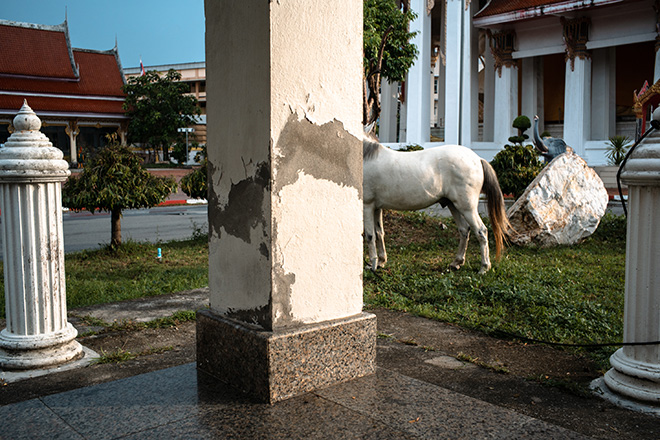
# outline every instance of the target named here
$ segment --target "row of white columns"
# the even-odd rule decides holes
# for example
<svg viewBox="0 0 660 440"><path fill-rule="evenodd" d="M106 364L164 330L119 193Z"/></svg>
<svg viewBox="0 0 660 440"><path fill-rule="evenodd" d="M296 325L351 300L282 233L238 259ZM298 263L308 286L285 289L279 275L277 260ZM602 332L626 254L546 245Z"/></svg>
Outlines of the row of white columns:
<svg viewBox="0 0 660 440"><path fill-rule="evenodd" d="M472 24L471 20L477 6L473 1L467 9L462 0L447 0L443 19L446 24L446 40L444 50L443 84L439 85L444 99L439 99L438 110L444 122L444 142L448 144L456 143L471 146L478 141L478 42L478 31ZM591 58L568 60L565 67L564 122L563 139L580 155L588 159L586 144L593 139L605 141L616 132L615 109L615 48L603 48L590 51ZM487 47L484 56L483 141L501 146L507 143L510 136L517 134L511 123L521 113L531 118L537 114L544 121L543 74L543 60L541 56L518 59L522 72L522 90L518 89L518 66L502 66L501 72L495 72L493 56ZM397 96L393 86L384 86L382 101L383 112L380 122L381 141L424 145L430 141L430 116L433 79L430 62L431 48L431 16L426 13L426 0L413 0L410 5L419 17L411 23L411 30L419 32L414 41L421 53L409 72L400 119L401 130L397 134L396 103ZM656 54L655 82L660 78L660 55ZM600 93L591 93L592 88Z"/></svg>

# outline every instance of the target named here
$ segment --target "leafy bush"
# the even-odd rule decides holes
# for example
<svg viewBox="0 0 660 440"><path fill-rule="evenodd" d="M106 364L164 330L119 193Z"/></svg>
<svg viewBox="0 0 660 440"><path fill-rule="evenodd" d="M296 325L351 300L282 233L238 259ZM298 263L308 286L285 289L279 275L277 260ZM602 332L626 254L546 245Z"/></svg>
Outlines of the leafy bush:
<svg viewBox="0 0 660 440"><path fill-rule="evenodd" d="M624 159L628 149L630 146L630 139L625 136L621 136L617 135L609 138L609 142L610 144L607 148L606 156L610 165L620 166Z"/></svg>
<svg viewBox="0 0 660 440"><path fill-rule="evenodd" d="M497 153L491 163L497 175L503 193L508 194L512 194L516 199L520 196L541 170L543 165L539 159L538 154L532 146L512 145L505 145L504 149Z"/></svg>
<svg viewBox="0 0 660 440"><path fill-rule="evenodd" d="M201 151L197 153L195 159L201 163L201 167L184 176L180 182L180 187L182 191L190 197L194 198L207 199L207 169L206 146L204 146Z"/></svg>
<svg viewBox="0 0 660 440"><path fill-rule="evenodd" d="M413 151L420 151L425 149L421 146L416 144L409 144L411 145L406 145L402 148L397 151L401 151L408 152Z"/></svg>

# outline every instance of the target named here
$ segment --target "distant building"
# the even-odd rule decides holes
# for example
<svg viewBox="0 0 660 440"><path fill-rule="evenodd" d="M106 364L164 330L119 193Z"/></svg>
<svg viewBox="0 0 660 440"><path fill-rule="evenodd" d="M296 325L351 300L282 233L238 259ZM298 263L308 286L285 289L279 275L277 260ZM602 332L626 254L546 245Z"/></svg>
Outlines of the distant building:
<svg viewBox="0 0 660 440"><path fill-rule="evenodd" d="M41 25L0 20L0 123L0 144L5 142L13 130L12 120L25 99L43 122L42 130L56 147L60 148L69 162L76 163L83 160L86 155L107 144L106 134L117 132L121 141L125 141L128 120L122 107L125 99L122 87L125 83L116 45L113 49L106 51L72 48L69 37L67 21L59 25Z"/></svg>
<svg viewBox="0 0 660 440"><path fill-rule="evenodd" d="M182 77L180 81L190 85L190 94L195 96L199 103L201 114L197 118L198 123L193 126L194 130L194 136L190 139L201 144L206 144L207 135L206 134L206 77L205 62L199 62L195 63L188 63L165 65L145 66L144 71L156 71L163 74L172 69L180 73ZM140 75L143 67L124 68L126 79Z"/></svg>

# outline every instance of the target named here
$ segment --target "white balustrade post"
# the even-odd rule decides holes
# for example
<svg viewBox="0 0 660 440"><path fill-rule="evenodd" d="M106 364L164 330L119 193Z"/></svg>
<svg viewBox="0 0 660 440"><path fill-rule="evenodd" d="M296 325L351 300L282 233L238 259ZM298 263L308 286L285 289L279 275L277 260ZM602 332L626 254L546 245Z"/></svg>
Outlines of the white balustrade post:
<svg viewBox="0 0 660 440"><path fill-rule="evenodd" d="M6 317L6 328L0 332L0 367L4 370L24 370L39 369L59 365L83 356L83 347L76 341L77 331L67 320L63 244L61 184L70 174L62 152L51 144L46 136L40 132L41 122L26 102L13 120L14 132L0 151L0 210L2 217L2 235L4 258Z"/></svg>
<svg viewBox="0 0 660 440"><path fill-rule="evenodd" d="M628 186L629 199L626 264L624 322L624 342L650 342L660 340L660 245L660 235L657 230L660 219L660 134L654 133L638 146L629 159L622 174L622 180ZM604 382L615 395L614 401L620 405L660 415L660 345L625 345L610 357L612 368L604 375ZM660 121L660 111L656 110L654 119Z"/></svg>

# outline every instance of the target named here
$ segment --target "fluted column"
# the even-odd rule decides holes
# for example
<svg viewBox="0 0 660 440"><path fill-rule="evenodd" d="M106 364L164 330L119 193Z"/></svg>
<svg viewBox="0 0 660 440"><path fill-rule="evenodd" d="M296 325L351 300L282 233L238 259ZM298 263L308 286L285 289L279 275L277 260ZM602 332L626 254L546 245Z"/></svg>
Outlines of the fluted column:
<svg viewBox="0 0 660 440"><path fill-rule="evenodd" d="M627 239L624 324L624 342L650 342L660 340L660 247L660 236L657 231L660 220L660 134L652 135L634 151L622 174L622 179L629 189L629 207ZM611 356L610 361L612 368L605 374L604 381L609 389L624 399L644 403L656 408L654 412L660 415L660 345L625 345ZM660 111L655 110L654 119L660 121Z"/></svg>
<svg viewBox="0 0 660 440"><path fill-rule="evenodd" d="M61 191L61 183L69 176L68 165L59 149L54 147L40 130L42 123L26 102L12 122L15 130L0 151L0 211L2 215L2 235L4 259L6 315L6 328L0 332L0 367L6 370L37 369L61 364L82 356L82 347L75 339L77 332L67 321L63 243Z"/></svg>

